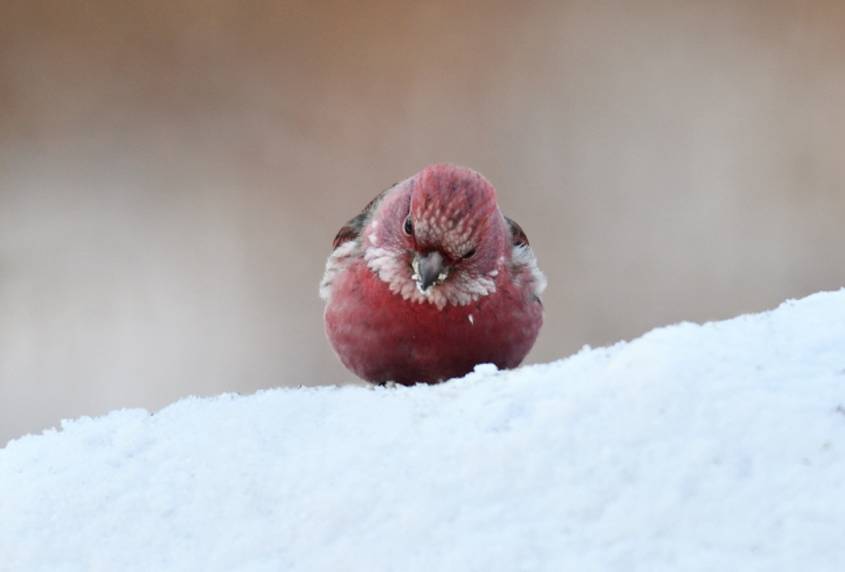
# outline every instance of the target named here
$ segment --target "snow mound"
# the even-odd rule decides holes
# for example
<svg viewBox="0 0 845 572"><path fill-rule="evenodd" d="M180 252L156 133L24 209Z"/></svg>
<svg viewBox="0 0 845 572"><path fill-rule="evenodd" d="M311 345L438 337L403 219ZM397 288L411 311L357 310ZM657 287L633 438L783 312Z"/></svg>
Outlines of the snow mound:
<svg viewBox="0 0 845 572"><path fill-rule="evenodd" d="M63 423L62 430L20 438L0 451L0 570L364 570L369 571L668 570L844 570L845 559L845 290L788 302L771 312L701 325L685 323L658 329L632 342L583 351L562 361L502 373L484 365L464 379L433 387L391 388L334 387L266 391L246 397L226 395L211 399L185 399L153 415L138 409Z"/></svg>

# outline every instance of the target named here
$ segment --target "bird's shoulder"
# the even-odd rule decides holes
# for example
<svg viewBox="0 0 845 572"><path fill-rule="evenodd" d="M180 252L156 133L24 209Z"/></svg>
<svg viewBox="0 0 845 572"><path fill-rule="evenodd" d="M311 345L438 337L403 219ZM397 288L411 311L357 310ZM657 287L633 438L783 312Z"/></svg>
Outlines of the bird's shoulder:
<svg viewBox="0 0 845 572"><path fill-rule="evenodd" d="M332 248L335 249L347 242L357 240L360 236L363 230L369 222L373 214L383 199L386 193L396 186L395 184L380 193L375 197L355 216L346 222L339 230L333 239Z"/></svg>
<svg viewBox="0 0 845 572"><path fill-rule="evenodd" d="M546 277L539 268L536 257L531 247L526 233L518 223L509 217L505 217L510 231L512 248L511 266L510 271L516 282L528 288L533 299L542 306L540 295L546 287Z"/></svg>
<svg viewBox="0 0 845 572"><path fill-rule="evenodd" d="M526 234L520 225L514 220L506 216L504 216L510 230L512 246L516 247L525 246L529 246L529 241Z"/></svg>

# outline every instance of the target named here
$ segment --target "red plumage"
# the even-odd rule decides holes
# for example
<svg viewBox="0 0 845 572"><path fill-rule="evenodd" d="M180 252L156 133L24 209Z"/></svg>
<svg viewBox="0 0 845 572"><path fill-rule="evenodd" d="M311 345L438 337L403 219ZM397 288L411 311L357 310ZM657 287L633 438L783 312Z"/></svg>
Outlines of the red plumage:
<svg viewBox="0 0 845 572"><path fill-rule="evenodd" d="M432 165L379 195L337 233L320 290L326 304L324 316L326 335L344 365L362 378L375 383L434 383L466 374L478 363L492 363L503 369L517 366L532 347L542 324L542 306L539 296L546 283L522 229L499 211L493 186L476 171L450 165Z"/></svg>

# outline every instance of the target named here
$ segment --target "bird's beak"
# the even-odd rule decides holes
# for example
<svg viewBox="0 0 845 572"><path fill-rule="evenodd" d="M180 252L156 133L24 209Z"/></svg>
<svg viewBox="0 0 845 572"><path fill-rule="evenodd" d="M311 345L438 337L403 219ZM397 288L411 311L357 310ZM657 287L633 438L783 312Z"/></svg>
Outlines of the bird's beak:
<svg viewBox="0 0 845 572"><path fill-rule="evenodd" d="M423 293L427 291L433 284L441 282L447 277L448 272L442 255L438 251L434 251L424 254L417 253L412 262L413 275L412 277L416 282L418 290Z"/></svg>

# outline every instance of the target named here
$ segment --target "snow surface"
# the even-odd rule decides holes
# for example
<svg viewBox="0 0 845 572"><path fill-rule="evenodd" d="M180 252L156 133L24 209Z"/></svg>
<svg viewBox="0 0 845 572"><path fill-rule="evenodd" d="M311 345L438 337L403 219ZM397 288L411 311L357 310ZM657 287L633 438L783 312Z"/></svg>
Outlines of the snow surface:
<svg viewBox="0 0 845 572"><path fill-rule="evenodd" d="M845 289L783 304L776 311L702 325L685 323L655 330L632 342L583 352L559 362L504 372L483 365L464 379L433 387L278 389L252 395L183 400L153 415L143 410L118 411L101 418L64 422L62 430L14 440L0 451L0 570L315 570L480 571L845 570Z"/></svg>

